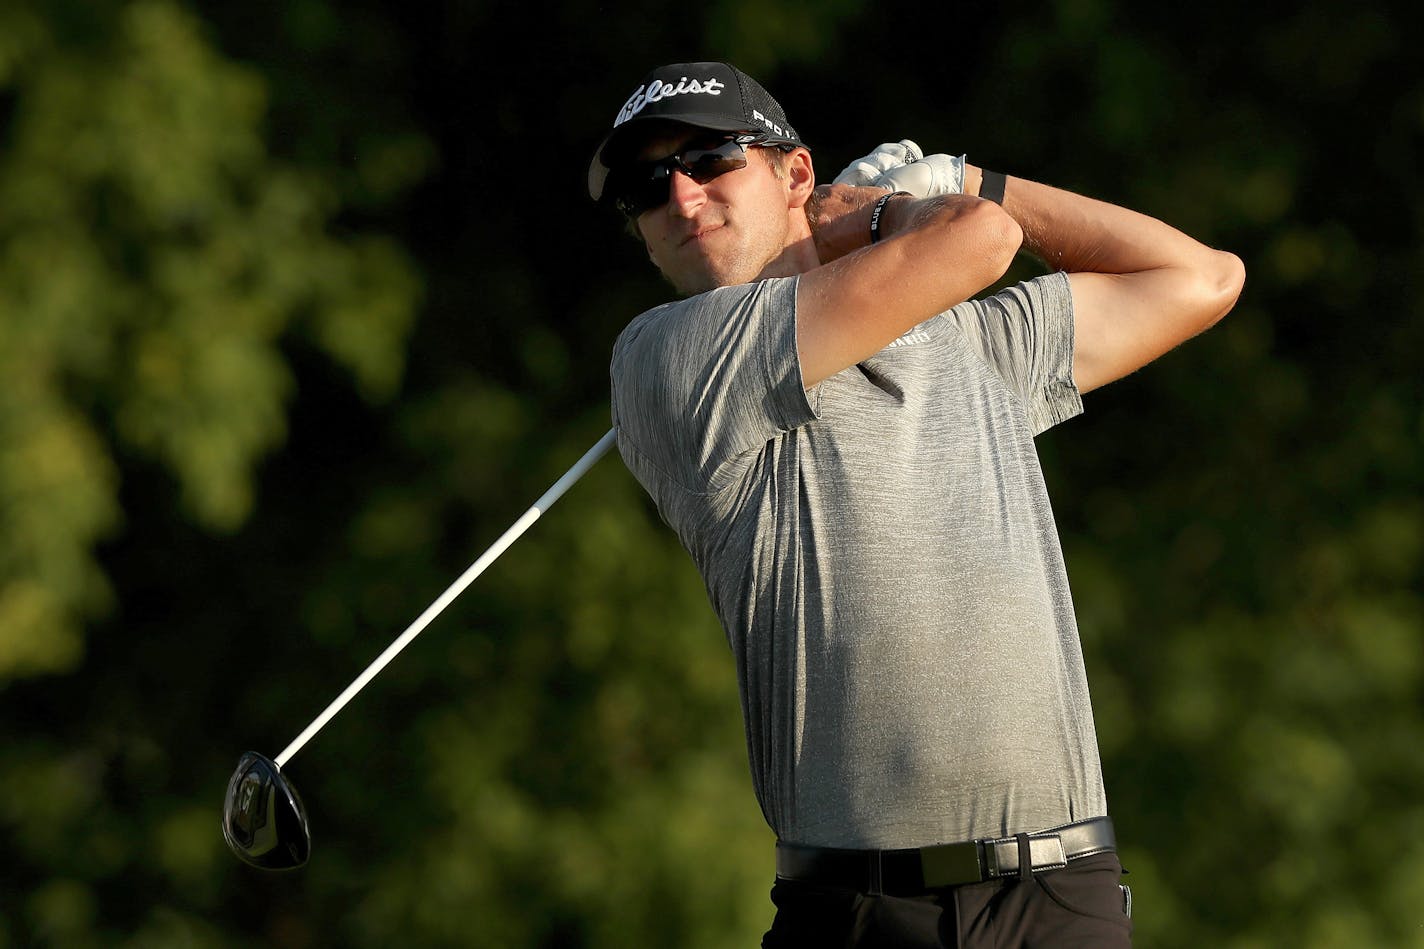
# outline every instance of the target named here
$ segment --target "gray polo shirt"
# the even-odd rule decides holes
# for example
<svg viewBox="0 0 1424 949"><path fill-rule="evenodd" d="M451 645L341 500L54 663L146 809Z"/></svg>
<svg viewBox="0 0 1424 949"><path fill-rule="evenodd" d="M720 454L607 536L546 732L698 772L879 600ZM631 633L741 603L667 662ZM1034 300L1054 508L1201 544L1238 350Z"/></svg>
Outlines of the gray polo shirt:
<svg viewBox="0 0 1424 949"><path fill-rule="evenodd" d="M1066 275L1053 274L959 306L923 323L877 355L804 391L796 348L796 277L718 289L642 313L619 335L612 362L612 407L621 455L694 559L736 658L753 786L770 826L783 841L833 847L900 848L1037 830L1107 813L1086 678L1063 559L1032 437L1082 410L1072 375L1072 302Z"/></svg>

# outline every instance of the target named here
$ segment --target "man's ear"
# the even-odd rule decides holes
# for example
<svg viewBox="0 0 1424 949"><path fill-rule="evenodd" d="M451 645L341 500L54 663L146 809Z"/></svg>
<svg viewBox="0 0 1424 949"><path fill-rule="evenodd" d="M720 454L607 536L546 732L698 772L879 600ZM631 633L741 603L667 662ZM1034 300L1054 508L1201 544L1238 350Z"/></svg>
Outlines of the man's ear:
<svg viewBox="0 0 1424 949"><path fill-rule="evenodd" d="M811 156L807 149L798 147L787 156L785 168L789 197L789 208L802 208L810 198L815 187L815 175Z"/></svg>

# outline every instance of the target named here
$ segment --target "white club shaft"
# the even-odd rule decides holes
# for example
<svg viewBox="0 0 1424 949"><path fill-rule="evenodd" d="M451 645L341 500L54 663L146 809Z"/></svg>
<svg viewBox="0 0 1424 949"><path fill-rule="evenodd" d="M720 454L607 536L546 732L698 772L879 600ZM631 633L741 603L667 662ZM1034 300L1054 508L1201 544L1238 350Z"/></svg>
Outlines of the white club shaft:
<svg viewBox="0 0 1424 949"><path fill-rule="evenodd" d="M614 442L616 430L610 430L588 451L406 629L393 643L275 758L279 770L379 672L414 639L492 563L605 454Z"/></svg>

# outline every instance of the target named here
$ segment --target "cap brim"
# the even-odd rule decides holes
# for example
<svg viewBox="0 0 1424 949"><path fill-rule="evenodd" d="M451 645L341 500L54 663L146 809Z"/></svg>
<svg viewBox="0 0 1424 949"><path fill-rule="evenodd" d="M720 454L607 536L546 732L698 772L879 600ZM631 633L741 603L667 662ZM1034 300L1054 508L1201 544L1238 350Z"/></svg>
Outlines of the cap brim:
<svg viewBox="0 0 1424 949"><path fill-rule="evenodd" d="M638 124L645 125L651 121L680 124L692 127L725 132L744 131L761 134L761 130L747 127L746 122L731 122L725 115L692 113L680 114L675 117L658 115L635 116L611 131L598 145L588 173L588 185L590 196L596 201L600 200L611 168L606 162L606 156L615 144L620 145L630 137L630 131L639 131Z"/></svg>

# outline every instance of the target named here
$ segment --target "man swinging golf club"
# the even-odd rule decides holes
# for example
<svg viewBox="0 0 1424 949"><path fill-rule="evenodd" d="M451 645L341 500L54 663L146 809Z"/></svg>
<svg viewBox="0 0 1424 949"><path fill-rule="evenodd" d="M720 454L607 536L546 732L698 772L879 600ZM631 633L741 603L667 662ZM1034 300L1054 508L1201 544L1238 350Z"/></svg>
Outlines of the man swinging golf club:
<svg viewBox="0 0 1424 949"><path fill-rule="evenodd" d="M620 454L696 562L735 656L755 793L777 838L774 921L763 946L1129 946L1131 926L1103 785L1088 690L1062 555L1032 438L1082 411L1081 394L1132 372L1216 322L1233 307L1244 280L1241 262L1145 215L937 154L924 159L911 142L883 146L818 190L810 153L778 103L754 80L725 63L681 63L651 71L629 96L591 162L590 194L621 209L680 299L637 316L618 338L612 361L612 409ZM976 301L1023 249L1048 262L1053 272Z"/></svg>

